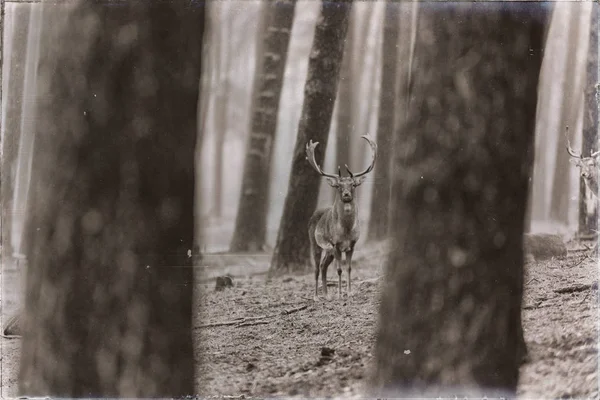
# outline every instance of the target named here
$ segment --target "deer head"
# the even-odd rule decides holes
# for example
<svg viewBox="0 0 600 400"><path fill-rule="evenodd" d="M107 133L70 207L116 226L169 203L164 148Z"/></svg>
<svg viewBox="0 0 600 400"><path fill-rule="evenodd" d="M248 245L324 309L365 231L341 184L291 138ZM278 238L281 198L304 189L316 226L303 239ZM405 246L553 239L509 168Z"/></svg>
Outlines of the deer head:
<svg viewBox="0 0 600 400"><path fill-rule="evenodd" d="M569 161L580 169L580 175L584 180L592 192L597 195L598 175L598 158L600 155L600 151L592 152L589 157L583 157L581 153L577 153L571 148L569 140L567 138L567 151L571 157ZM567 131L568 133L568 126Z"/></svg>
<svg viewBox="0 0 600 400"><path fill-rule="evenodd" d="M343 177L339 165L338 167L338 175L325 173L319 166L315 159L314 151L319 142L313 143L311 139L306 146L306 158L311 166L321 175L325 177L329 185L336 189L342 202L348 203L353 201L355 188L363 182L367 174L372 171L377 157L377 145L369 136L360 136L368 142L371 148L372 158L370 165L363 171L354 175L345 163L345 167L350 177Z"/></svg>

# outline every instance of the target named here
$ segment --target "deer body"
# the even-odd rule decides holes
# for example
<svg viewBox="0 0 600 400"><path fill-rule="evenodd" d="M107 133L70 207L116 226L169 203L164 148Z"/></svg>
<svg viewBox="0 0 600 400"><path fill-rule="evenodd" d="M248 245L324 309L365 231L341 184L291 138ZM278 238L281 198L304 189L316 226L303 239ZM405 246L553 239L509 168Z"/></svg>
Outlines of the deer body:
<svg viewBox="0 0 600 400"><path fill-rule="evenodd" d="M344 253L348 272L347 289L348 297L351 293L351 280L352 258L355 245L360 236L360 229L358 217L358 207L355 200L354 189L363 182L366 174L372 170L376 157L377 146L368 136L363 136L369 143L373 152L372 164L364 172L354 175L345 165L350 177L342 177L341 172L338 166L338 176L324 173L314 159L314 149L318 143L309 143L306 148L307 158L312 167L322 175L326 177L329 184L337 190L335 201L331 207L316 210L310 219L308 230L311 247L311 251L315 267L315 299L318 299L318 283L319 273L321 273L323 293L327 296L327 270L332 261L336 259L338 278L338 297L341 297L342 256Z"/></svg>

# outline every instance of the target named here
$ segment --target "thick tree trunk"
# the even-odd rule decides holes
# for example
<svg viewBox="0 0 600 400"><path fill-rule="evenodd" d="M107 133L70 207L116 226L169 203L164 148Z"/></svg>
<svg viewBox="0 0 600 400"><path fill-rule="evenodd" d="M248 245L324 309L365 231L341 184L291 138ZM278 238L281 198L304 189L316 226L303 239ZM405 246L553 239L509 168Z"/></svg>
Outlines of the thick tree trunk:
<svg viewBox="0 0 600 400"><path fill-rule="evenodd" d="M394 207L391 221L395 247L388 261L386 283L382 298L375 354L376 360L372 384L374 393L392 398L415 394L427 397L515 395L523 338L521 327L521 306L523 287L523 234L530 160L528 155L533 143L538 79L543 52L542 43L547 6L529 3L447 3L443 7L420 2L408 117L402 135L395 138Z"/></svg>
<svg viewBox="0 0 600 400"><path fill-rule="evenodd" d="M256 71L260 81L254 101L251 131L247 146L242 186L236 221L236 226L231 245L231 251L259 251L265 246L269 204L270 176L276 130L279 105L295 9L296 0L277 0L268 4L269 21L265 36L264 52L260 55L263 59L261 68Z"/></svg>
<svg viewBox="0 0 600 400"><path fill-rule="evenodd" d="M13 203L22 115L22 105L25 74L26 51L31 5L18 5L13 8L13 28L7 37L12 39L12 44L11 56L9 60L9 71L4 71L8 74L7 90L2 99L6 104L4 133L2 140L1 181L0 190L2 213L2 253L3 261L7 261L7 257L11 257L13 252L11 241Z"/></svg>
<svg viewBox="0 0 600 400"><path fill-rule="evenodd" d="M340 68L344 45L344 40L348 27L348 20L352 5L352 1L340 1L333 3L323 0L309 59L308 70L304 93L304 102L293 157L289 185L270 269L271 274L278 272L304 270L310 266L310 246L308 234L308 222L316 208L321 176L316 173L306 160L305 147L309 140L320 143L315 152L316 159L319 165L323 164L334 103L337 92Z"/></svg>
<svg viewBox="0 0 600 400"><path fill-rule="evenodd" d="M584 93L584 111L582 139L582 155L587 156L598 150L598 120L599 114L598 109L599 105L597 96L598 90L596 87L598 83L598 36L600 5L596 2L592 2L592 6L588 55L586 71L586 77ZM591 193L584 181L580 176L579 217L579 236L591 236L598 228L598 193ZM594 203L595 207L589 207L590 200Z"/></svg>
<svg viewBox="0 0 600 400"><path fill-rule="evenodd" d="M194 228L194 167L204 5L166 2L158 3L137 2L113 7L84 0L44 5L44 21L38 82L39 98L37 118L45 123L37 125L33 165L30 219L26 230L29 235L26 310L20 372L20 394L30 396L75 397L178 397L193 394L195 377L191 331L193 270L187 252L192 248Z"/></svg>
<svg viewBox="0 0 600 400"><path fill-rule="evenodd" d="M337 119L336 132L336 156L334 165L343 167L347 162L349 165L351 158L351 138L355 127L353 117L355 87L357 87L357 82L354 80L355 72L353 67L354 63L354 39L355 21L357 17L355 8L350 14L340 70L340 74L338 90L336 115Z"/></svg>
<svg viewBox="0 0 600 400"><path fill-rule="evenodd" d="M374 182L372 195L368 234L369 240L378 240L383 238L387 235L388 229L391 184L390 171L391 147L394 127L395 113L399 111L395 104L396 96L396 67L398 60L399 7L391 2L387 2L385 6L383 40L381 84L377 130L378 156L378 164L373 173Z"/></svg>

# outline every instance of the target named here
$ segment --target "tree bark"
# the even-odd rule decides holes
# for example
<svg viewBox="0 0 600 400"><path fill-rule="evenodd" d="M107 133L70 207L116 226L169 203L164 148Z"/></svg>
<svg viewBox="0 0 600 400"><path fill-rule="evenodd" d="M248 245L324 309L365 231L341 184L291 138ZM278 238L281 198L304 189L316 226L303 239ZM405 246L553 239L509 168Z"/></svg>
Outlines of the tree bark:
<svg viewBox="0 0 600 400"><path fill-rule="evenodd" d="M584 111L582 139L582 152L583 156L588 156L598 150L598 134L599 100L597 96L598 90L596 86L598 85L598 35L600 6L597 2L593 2L591 16L590 33L585 85L584 94ZM598 193L589 193L590 191L582 177L580 177L579 216L579 236L589 236L594 234L594 231L598 229ZM588 207L588 196L595 202L595 207Z"/></svg>
<svg viewBox="0 0 600 400"><path fill-rule="evenodd" d="M0 192L2 208L2 253L3 261L6 262L13 253L11 238L14 193L21 126L23 91L25 75L26 49L31 5L21 5L14 7L13 28L7 37L12 39L12 54L8 61L9 65L7 88L7 92L2 100L6 105L4 133L2 139L1 179Z"/></svg>
<svg viewBox="0 0 600 400"><path fill-rule="evenodd" d="M354 39L355 21L357 17L355 8L350 14L341 65L337 99L337 103L336 150L336 156L334 165L342 167L351 160L351 137L355 127L353 119L355 86L357 82L354 79Z"/></svg>
<svg viewBox="0 0 600 400"><path fill-rule="evenodd" d="M396 106L396 66L398 62L398 35L399 29L398 8L393 2L387 2L385 6L383 39L381 84L377 132L378 154L378 164L373 173L374 182L372 195L368 234L369 240L379 240L387 236L388 227L391 187L390 166L392 139L392 133L394 129L395 112L398 110Z"/></svg>
<svg viewBox="0 0 600 400"><path fill-rule="evenodd" d="M234 234L230 248L231 251L259 251L263 249L266 240L267 220L269 207L270 175L277 124L277 119L286 62L296 4L296 0L278 0L268 4L269 22L264 38L264 51L259 55L263 59L261 68L256 70L260 83L254 102L251 131L247 146L243 178Z"/></svg>
<svg viewBox="0 0 600 400"><path fill-rule="evenodd" d="M529 172L534 131L538 80L542 58L543 35L548 6L542 3L448 3L443 6L420 3L411 84L411 98L406 125L395 141L394 202L391 223L395 247L388 260L375 351L375 367L371 382L374 394L389 397L425 396L434 397L515 395L523 340L521 325L521 307L523 288L523 235Z"/></svg>
<svg viewBox="0 0 600 400"><path fill-rule="evenodd" d="M306 160L305 147L309 140L320 143L315 152L315 157L319 165L323 165L332 113L338 86L340 67L344 45L344 40L348 27L348 20L352 5L352 1L339 1L334 3L323 1L315 30L315 35L310 55L306 82L304 92L304 102L293 157L289 185L270 269L271 274L289 271L304 271L310 264L310 244L308 234L308 222L316 208L319 191L320 177Z"/></svg>
<svg viewBox="0 0 600 400"><path fill-rule="evenodd" d="M139 2L114 6L82 0L65 3L45 3L38 86L39 102L36 118L45 123L37 125L32 175L30 220L28 226L26 310L20 372L20 394L28 396L74 397L177 397L194 394L194 361L191 331L193 270L187 252L193 247L194 223L194 168L204 7L203 3Z"/></svg>

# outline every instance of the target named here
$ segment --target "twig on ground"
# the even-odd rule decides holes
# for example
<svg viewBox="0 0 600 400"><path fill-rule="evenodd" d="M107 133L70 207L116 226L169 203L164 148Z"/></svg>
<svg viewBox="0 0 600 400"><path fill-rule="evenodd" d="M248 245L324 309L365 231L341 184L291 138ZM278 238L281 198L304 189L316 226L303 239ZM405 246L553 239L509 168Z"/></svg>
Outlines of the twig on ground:
<svg viewBox="0 0 600 400"><path fill-rule="evenodd" d="M256 321L254 322L249 322L236 325L236 327L250 326L257 325L261 325L270 323L272 321Z"/></svg>
<svg viewBox="0 0 600 400"><path fill-rule="evenodd" d="M268 315L249 317L240 317L233 320L203 324L194 327L194 329L199 329L211 327L228 326L236 325L236 327L258 325L270 323L273 318L283 315L289 315L293 313L298 312L307 308L309 306L307 304L291 309L287 310L285 309L277 313L272 314Z"/></svg>
<svg viewBox="0 0 600 400"><path fill-rule="evenodd" d="M23 337L20 335L7 335L1 334L0 336L3 338L11 340L14 339L20 339Z"/></svg>
<svg viewBox="0 0 600 400"><path fill-rule="evenodd" d="M535 281L539 282L539 281L538 279L534 277L535 278L531 278L527 283L526 281L526 285L530 284L531 282Z"/></svg>
<svg viewBox="0 0 600 400"><path fill-rule="evenodd" d="M566 293L572 293L579 292L592 289L598 289L598 283L596 280L596 282L589 284L578 284L561 288L557 289L554 290L555 293L565 294Z"/></svg>

